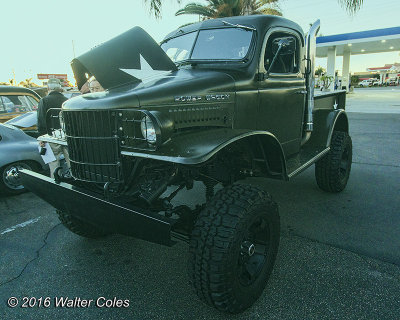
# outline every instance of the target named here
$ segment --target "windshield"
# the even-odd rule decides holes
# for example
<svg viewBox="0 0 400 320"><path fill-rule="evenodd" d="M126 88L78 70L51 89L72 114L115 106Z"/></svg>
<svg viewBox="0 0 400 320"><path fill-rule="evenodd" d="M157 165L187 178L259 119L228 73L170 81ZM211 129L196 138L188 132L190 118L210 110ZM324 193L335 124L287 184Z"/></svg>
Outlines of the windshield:
<svg viewBox="0 0 400 320"><path fill-rule="evenodd" d="M224 28L222 29L212 29L200 30L198 33L194 32L173 38L163 43L161 47L173 62L179 62L185 60L242 60L247 54L250 47L253 31L245 29L235 28ZM198 35L196 40L197 33Z"/></svg>

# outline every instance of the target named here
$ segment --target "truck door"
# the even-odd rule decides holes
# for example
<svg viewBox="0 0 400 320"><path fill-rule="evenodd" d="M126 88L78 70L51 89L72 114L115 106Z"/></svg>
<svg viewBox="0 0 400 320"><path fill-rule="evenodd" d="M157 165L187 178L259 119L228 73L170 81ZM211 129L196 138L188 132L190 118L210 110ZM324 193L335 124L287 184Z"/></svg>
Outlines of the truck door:
<svg viewBox="0 0 400 320"><path fill-rule="evenodd" d="M306 91L305 82L300 65L301 61L300 59L303 49L303 43L299 35L292 30L284 28L276 28L267 33L263 44L259 70L259 102L257 122L257 128L260 130L266 130L272 132L278 139L281 143L286 156L299 152L302 133ZM278 55L276 55L279 44L282 38L286 45L290 44L290 50L286 48L278 51Z"/></svg>

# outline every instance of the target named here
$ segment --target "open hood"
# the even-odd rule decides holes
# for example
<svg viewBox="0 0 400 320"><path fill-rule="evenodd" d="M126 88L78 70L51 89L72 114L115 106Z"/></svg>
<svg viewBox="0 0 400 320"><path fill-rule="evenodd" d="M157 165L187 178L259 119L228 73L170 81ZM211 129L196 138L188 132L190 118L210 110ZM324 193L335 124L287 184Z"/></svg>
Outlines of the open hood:
<svg viewBox="0 0 400 320"><path fill-rule="evenodd" d="M79 90L87 80L87 76L94 76L105 89L128 83L140 82L146 78L151 78L164 75L171 71L177 70L175 65L149 34L139 27L135 27L122 34L96 47L76 58L72 60L71 65Z"/></svg>

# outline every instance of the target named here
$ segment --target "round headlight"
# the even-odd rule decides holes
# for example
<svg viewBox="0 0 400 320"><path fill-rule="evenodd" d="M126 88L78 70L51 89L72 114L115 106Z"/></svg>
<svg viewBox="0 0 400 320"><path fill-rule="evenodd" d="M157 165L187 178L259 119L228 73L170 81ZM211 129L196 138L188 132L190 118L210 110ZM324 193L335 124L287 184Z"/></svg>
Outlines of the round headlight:
<svg viewBox="0 0 400 320"><path fill-rule="evenodd" d="M144 138L150 143L155 143L156 141L156 131L154 125L149 116L146 116L142 118L141 123L141 131Z"/></svg>

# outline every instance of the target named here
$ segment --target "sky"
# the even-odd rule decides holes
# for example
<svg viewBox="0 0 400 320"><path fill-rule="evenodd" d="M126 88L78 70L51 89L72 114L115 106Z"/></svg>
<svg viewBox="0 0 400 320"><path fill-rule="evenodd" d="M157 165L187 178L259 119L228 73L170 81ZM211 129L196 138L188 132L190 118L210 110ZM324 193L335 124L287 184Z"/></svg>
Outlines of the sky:
<svg viewBox="0 0 400 320"><path fill-rule="evenodd" d="M198 15L184 15L176 17L175 12L186 4L195 0L182 0L180 5L176 0L163 0L162 20L149 15L149 7L144 0L99 0L95 1L75 0L62 1L52 0L22 1L2 0L0 25L2 44L0 54L0 82L7 81L15 76L17 83L31 77L36 84L42 83L37 78L37 73L66 73L70 81L74 83L70 62L74 57L79 55L135 26L140 26L159 42L171 31L184 24L199 21ZM363 8L352 17L340 5L338 0L280 0L280 7L285 17L298 23L306 32L311 22L321 19L321 33L325 36L335 34L399 26L400 0L364 0ZM369 67L377 67L400 61L399 52L351 56L350 72L364 71ZM342 58L338 56L335 69L341 70ZM318 59L316 64L326 68L326 59ZM205 0L199 0L200 4Z"/></svg>

